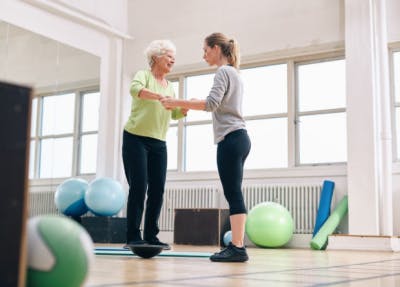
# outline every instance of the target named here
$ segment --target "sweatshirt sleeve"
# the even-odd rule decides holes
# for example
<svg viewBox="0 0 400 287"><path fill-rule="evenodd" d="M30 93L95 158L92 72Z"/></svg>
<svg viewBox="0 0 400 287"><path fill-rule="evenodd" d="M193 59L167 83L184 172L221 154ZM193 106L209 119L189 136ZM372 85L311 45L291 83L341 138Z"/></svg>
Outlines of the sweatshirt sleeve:
<svg viewBox="0 0 400 287"><path fill-rule="evenodd" d="M221 69L218 69L214 78L214 82L208 97L206 99L206 106L205 110L211 112L215 111L220 105L222 102L225 94L228 89L229 81L228 75L227 74L225 70L220 68Z"/></svg>
<svg viewBox="0 0 400 287"><path fill-rule="evenodd" d="M139 93L142 89L146 87L146 72L144 71L139 71L135 74L134 78L131 83L130 88L130 93L132 97L138 97Z"/></svg>

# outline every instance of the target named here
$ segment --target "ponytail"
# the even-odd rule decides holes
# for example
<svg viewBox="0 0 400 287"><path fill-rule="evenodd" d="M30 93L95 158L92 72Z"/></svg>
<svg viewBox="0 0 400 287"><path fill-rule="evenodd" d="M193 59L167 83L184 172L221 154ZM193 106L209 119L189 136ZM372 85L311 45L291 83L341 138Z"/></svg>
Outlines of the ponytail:
<svg viewBox="0 0 400 287"><path fill-rule="evenodd" d="M220 47L221 49L222 54L227 58L229 64L237 69L239 69L240 62L240 58L239 47L237 41L234 39L229 39L228 37L221 33L214 33L210 35L204 39L209 47L213 47L216 45Z"/></svg>

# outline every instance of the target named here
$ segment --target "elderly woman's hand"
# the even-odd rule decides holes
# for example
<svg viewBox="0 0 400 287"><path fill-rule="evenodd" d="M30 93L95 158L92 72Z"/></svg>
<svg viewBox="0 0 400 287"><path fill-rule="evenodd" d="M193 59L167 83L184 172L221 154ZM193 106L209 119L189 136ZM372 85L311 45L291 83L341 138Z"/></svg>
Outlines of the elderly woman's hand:
<svg viewBox="0 0 400 287"><path fill-rule="evenodd" d="M181 111L184 116L187 116L187 114L189 110L190 109L182 108L181 107Z"/></svg>
<svg viewBox="0 0 400 287"><path fill-rule="evenodd" d="M169 109L171 109L176 107L176 102L174 98L169 97L165 97L161 99L160 100L160 101L164 107L164 108Z"/></svg>

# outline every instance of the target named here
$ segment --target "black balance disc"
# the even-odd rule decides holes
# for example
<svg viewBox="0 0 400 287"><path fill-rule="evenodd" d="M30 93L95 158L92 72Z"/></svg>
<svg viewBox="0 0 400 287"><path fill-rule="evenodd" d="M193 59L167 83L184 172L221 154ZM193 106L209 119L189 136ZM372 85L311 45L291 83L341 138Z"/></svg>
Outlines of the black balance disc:
<svg viewBox="0 0 400 287"><path fill-rule="evenodd" d="M151 258L159 254L163 249L163 247L158 245L140 244L136 244L138 245L128 245L132 252L137 255L143 258Z"/></svg>

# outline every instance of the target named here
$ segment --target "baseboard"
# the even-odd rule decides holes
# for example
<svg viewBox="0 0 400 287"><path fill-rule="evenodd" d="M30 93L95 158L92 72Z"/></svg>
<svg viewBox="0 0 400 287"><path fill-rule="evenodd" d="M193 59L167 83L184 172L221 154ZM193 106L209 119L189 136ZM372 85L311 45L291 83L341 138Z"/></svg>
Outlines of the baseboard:
<svg viewBox="0 0 400 287"><path fill-rule="evenodd" d="M357 235L345 235L342 234L338 235L333 235L329 236L327 250L349 250L372 251L392 251L396 252L400 251L400 238L395 236L379 236Z"/></svg>

